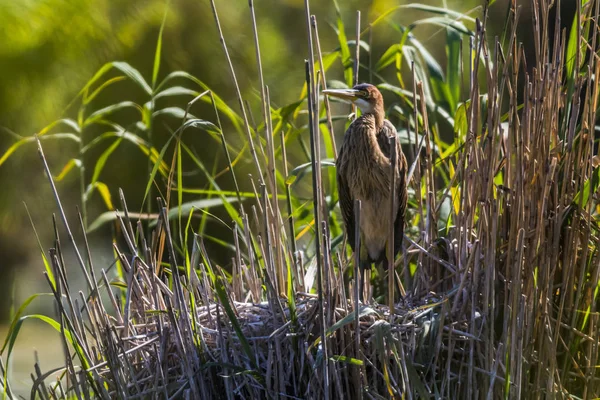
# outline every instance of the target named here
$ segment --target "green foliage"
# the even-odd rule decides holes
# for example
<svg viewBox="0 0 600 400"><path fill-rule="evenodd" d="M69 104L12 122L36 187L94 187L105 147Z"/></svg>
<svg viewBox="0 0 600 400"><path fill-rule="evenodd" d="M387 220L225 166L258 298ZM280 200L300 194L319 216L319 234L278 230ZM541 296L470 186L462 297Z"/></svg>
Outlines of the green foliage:
<svg viewBox="0 0 600 400"><path fill-rule="evenodd" d="M70 391L85 390L100 398L158 393L168 396L239 395L248 397L277 394L312 397L328 395L345 386L359 395L467 398L485 393L492 397L517 398L529 394L565 393L571 396L596 395L600 389L594 377L599 353L596 331L600 269L596 222L600 173L593 161L593 140L588 137L596 120L596 89L586 71L599 71L592 42L593 0L583 2L564 46L564 58L553 55L548 47L532 61L538 71L520 82L521 55L490 40L470 16L444 8L417 4L396 6L374 18L362 39L385 28L395 32L377 55L371 43L351 41L344 10L335 2L335 26L308 46L318 49L324 36L333 49L308 62L318 72L306 82L289 88L289 102L265 100L266 86L246 97L232 78L239 106L187 71L173 71L160 78L169 55L162 52L169 28L166 10L162 15L150 74L123 61L105 63L85 84L72 104L76 117L58 119L32 135L17 138L0 157L0 168L28 143L52 139L78 146L52 182L66 182L71 171L77 171L84 235L107 225L126 243L126 253L114 247L117 273L95 277L91 265L81 262L82 273L93 275L85 302L88 321L72 300L59 245L51 260L41 253L58 309L58 318L23 314L35 295L17 311L0 354L9 362L21 325L29 318L41 319L59 332L68 346L63 373L71 384ZM373 65L360 64L359 76L374 76L386 99L388 113L411 164L405 248L393 271L408 295L396 304L367 306L355 303L352 255L344 242L335 176L336 130L348 126L347 110L334 105L307 110L307 104L319 103L320 76L345 77L324 82L329 88L354 84L352 46L367 54ZM120 192L117 208L107 172L114 160L123 158L122 148L140 151L147 166L141 203L130 213ZM444 38L445 60L428 50L429 42L416 34L418 29L434 29L437 38ZM106 104L99 101L108 91L119 89L136 93ZM92 195L98 192L107 210L90 219ZM139 381L148 358L165 361ZM211 242L225 257L217 263L205 245ZM45 377L38 372L39 395L47 399ZM422 17L405 22L398 12L418 12ZM106 291L114 310L107 311L99 291ZM9 369L3 370L3 380L8 396ZM380 285L373 285L376 299L385 294ZM265 331L255 331L257 314ZM260 106L257 120L247 115ZM548 36L536 30L538 42ZM223 227L227 237L212 232ZM564 74L544 79L559 70Z"/></svg>

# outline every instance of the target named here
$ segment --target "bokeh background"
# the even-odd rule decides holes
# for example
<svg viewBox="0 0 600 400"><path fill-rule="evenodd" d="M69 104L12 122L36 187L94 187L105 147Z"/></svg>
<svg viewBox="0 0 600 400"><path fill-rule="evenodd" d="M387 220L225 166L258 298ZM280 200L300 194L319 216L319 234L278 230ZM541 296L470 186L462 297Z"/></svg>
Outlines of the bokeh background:
<svg viewBox="0 0 600 400"><path fill-rule="evenodd" d="M0 0L0 158L20 136L32 135L53 121L62 117L76 118L80 101L76 99L78 93L101 66L110 61L124 61L138 69L147 80L151 79L156 43L164 13L168 7L159 79L176 70L183 70L200 79L237 111L237 102L208 0L172 0L168 6L164 0ZM45 250L54 245L52 217L57 209L34 144L30 143L21 147L0 165L0 322L8 324L11 311L33 293L47 291L38 244L25 205ZM265 81L269 85L273 104L279 106L294 102L299 98L304 79L304 61L307 51L303 0L255 0ZM256 118L260 120L257 71L249 8L246 0L217 0L217 6L222 26L242 92ZM137 149L125 144L116 149L100 178L109 188L114 202L118 204L118 188L123 188L131 211L140 211L148 176L146 156ZM339 6L349 39L354 39L356 10L362 11L362 29L385 11L410 1L390 0L339 0ZM32 346L53 356L49 349L60 351L60 343L42 327L32 323L18 343L26 354L14 361L14 370L28 372L33 364ZM317 16L322 50L326 52L338 47L335 29L336 9L333 0L311 1L311 12ZM92 103L95 109L124 100L144 103L144 93L132 83L124 81L109 88ZM187 135L186 141L209 166L225 167L225 162L217 143L201 133ZM44 141L44 148L53 174L57 175L65 164L77 155L77 145L67 141ZM107 268L112 262L110 225L89 234L95 268ZM80 202L78 173L71 171L57 186L72 225L77 226L76 207ZM445 30L426 24L413 32L443 66L445 58ZM400 37L394 30L381 24L372 35L372 53L375 60ZM419 3L446 7L480 17L482 0L427 0ZM509 0L497 0L490 10L490 35L502 29ZM159 149L180 122L166 117L155 122L154 140ZM531 50L527 30L530 25L529 0L519 0L523 7L521 35L527 50ZM391 18L404 25L428 16L419 11L404 10ZM95 193L87 207L92 220L106 210L105 202ZM229 257L226 248L213 244L210 251L219 263L226 264ZM161 100L161 107L173 106L184 107L191 98L174 97ZM192 112L198 117L214 121L214 114L208 106L197 105ZM563 24L571 24L575 1L563 3ZM189 170L190 186L202 187L207 184L202 175ZM344 80L339 59L328 73L328 79ZM31 303L30 312L52 313L43 300ZM85 156L92 162L111 144L107 142ZM239 178L251 172L251 162L243 161L236 171ZM211 234L217 237L229 234L221 225L213 224ZM231 188L230 178L225 173L217 180L223 189ZM126 121L133 116L124 110L114 118ZM86 142L103 131L85 131ZM250 190L248 180L241 178L243 189ZM67 260L77 275L76 264ZM86 173L87 179L94 172L91 167ZM299 161L292 157L289 164Z"/></svg>

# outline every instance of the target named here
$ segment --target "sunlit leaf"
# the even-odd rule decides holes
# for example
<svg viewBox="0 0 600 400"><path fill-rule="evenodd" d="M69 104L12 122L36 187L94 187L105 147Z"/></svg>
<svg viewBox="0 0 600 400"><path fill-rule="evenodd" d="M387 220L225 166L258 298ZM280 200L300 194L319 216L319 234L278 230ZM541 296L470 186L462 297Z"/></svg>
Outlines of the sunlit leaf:
<svg viewBox="0 0 600 400"><path fill-rule="evenodd" d="M66 118L64 119L59 119L53 122L42 129L38 134L40 137L44 135L57 126L62 125L64 125L70 128L77 133L81 132L80 128L76 121Z"/></svg>
<svg viewBox="0 0 600 400"><path fill-rule="evenodd" d="M373 21L370 25L370 29L371 29L389 18L391 14L395 13L404 9L414 9L427 12L438 14L445 15L456 20L464 20L475 23L475 19L465 14L454 11L453 10L444 8L427 5L415 2L413 3L397 6L389 9L382 14Z"/></svg>
<svg viewBox="0 0 600 400"><path fill-rule="evenodd" d="M454 29L447 29L446 34L446 52L448 60L446 69L447 83L449 97L448 99L451 111L455 110L457 105L460 100L462 85L460 69L461 57L461 44L462 40L459 34Z"/></svg>
<svg viewBox="0 0 600 400"><path fill-rule="evenodd" d="M33 136L29 136L21 139L11 145L0 158L0 166L18 149L25 144L35 142L37 137ZM39 137L40 140L57 139L68 139L78 143L80 142L80 138L76 135L71 133L55 133Z"/></svg>
<svg viewBox="0 0 600 400"><path fill-rule="evenodd" d="M343 21L341 15L338 10L337 17L337 30L338 42L340 46L340 50L342 58L341 60L344 70L344 75L346 83L349 87L353 87L353 61L351 58L350 51L347 40Z"/></svg>
<svg viewBox="0 0 600 400"><path fill-rule="evenodd" d="M110 156L116 149L124 138L120 137L112 143L101 155L96 162L93 175L91 181L92 185L97 181L107 161Z"/></svg>
<svg viewBox="0 0 600 400"><path fill-rule="evenodd" d="M165 24L169 7L166 5L163 17L158 36L155 52L153 69L152 78L152 87L155 88L160 68L160 61L162 49L162 41Z"/></svg>
<svg viewBox="0 0 600 400"><path fill-rule="evenodd" d="M84 201L87 202L92 194L96 189L98 191L106 206L110 210L114 209L111 198L110 191L107 185L101 182L97 181L92 184L88 185L84 194Z"/></svg>
<svg viewBox="0 0 600 400"><path fill-rule="evenodd" d="M113 62L112 64L114 68L118 69L126 75L133 81L149 95L152 95L152 90L148 84L139 72L139 71L131 66L127 63L123 62Z"/></svg>
<svg viewBox="0 0 600 400"><path fill-rule="evenodd" d="M312 163L305 163L295 167L292 171L291 170L285 183L289 185L295 182L299 177L305 173L312 171ZM322 160L320 164L322 168L325 167L335 167L335 162L326 160Z"/></svg>
<svg viewBox="0 0 600 400"><path fill-rule="evenodd" d="M155 100L163 97L176 96L187 95L197 97L200 93L196 91L180 86L173 86L159 92L154 96Z"/></svg>
<svg viewBox="0 0 600 400"><path fill-rule="evenodd" d="M469 36L474 36L474 32L465 27L465 25L457 21L442 17L432 17L428 18L415 21L409 25L409 29L412 29L418 25L429 24L435 25L453 30L464 35Z"/></svg>
<svg viewBox="0 0 600 400"><path fill-rule="evenodd" d="M597 192L600 186L600 168L596 167L594 170L591 177L586 180L582 188L578 191L573 200L573 204L579 206L580 204L584 208L586 207L589 200L593 194Z"/></svg>
<svg viewBox="0 0 600 400"><path fill-rule="evenodd" d="M151 116L156 117L160 115L168 115L179 119L183 119L186 115L186 111L179 107L168 107L154 111L153 115ZM196 118L196 117L189 113L187 113L187 117L190 118Z"/></svg>
<svg viewBox="0 0 600 400"><path fill-rule="evenodd" d="M92 94L85 96L83 100L83 104L86 105L88 104L96 98L104 89L113 84L121 81L126 79L126 77L124 76L117 76L106 81L95 90Z"/></svg>
<svg viewBox="0 0 600 400"><path fill-rule="evenodd" d="M54 177L56 181L60 181L64 179L65 177L74 167L81 168L82 162L81 164L81 160L77 159L70 159L65 165L61 171L58 176Z"/></svg>
<svg viewBox="0 0 600 400"><path fill-rule="evenodd" d="M139 111L141 116L142 109L139 105L133 102L129 101L124 101L119 103L111 105L96 111L89 116L84 122L84 126L87 126L101 120L107 116L117 111L129 108L135 109Z"/></svg>

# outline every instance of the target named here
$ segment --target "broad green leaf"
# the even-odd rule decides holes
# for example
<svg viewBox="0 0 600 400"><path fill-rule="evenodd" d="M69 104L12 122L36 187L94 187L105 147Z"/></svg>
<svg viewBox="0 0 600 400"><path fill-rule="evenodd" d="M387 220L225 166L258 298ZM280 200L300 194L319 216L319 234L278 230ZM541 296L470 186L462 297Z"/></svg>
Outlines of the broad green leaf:
<svg viewBox="0 0 600 400"><path fill-rule="evenodd" d="M410 24L409 27L410 30L419 25L430 24L435 25L449 29L457 32L467 36L474 36L474 32L465 27L465 25L457 21L452 20L444 17L432 17L424 19L418 20Z"/></svg>
<svg viewBox="0 0 600 400"><path fill-rule="evenodd" d="M137 104L133 102L129 101L124 101L119 103L111 105L96 111L89 116L83 123L84 126L89 126L89 125L100 121L109 115L117 111L124 109L131 108L135 109L139 111L141 116L142 112L142 108Z"/></svg>
<svg viewBox="0 0 600 400"><path fill-rule="evenodd" d="M44 322L56 330L59 334L64 334L69 344L73 346L78 355L79 361L82 361L82 369L87 369L90 367L89 360L84 356L84 352L80 344L76 339L68 328L55 320L51 318L44 315L34 314L30 314L22 317L19 321L21 323L28 319L36 319L40 320Z"/></svg>
<svg viewBox="0 0 600 400"><path fill-rule="evenodd" d="M182 147L188 155L192 161L203 173L209 182L211 186L221 192L220 188L211 173L207 170L205 166L202 162L191 150L184 142L181 142ZM222 194L219 194L220 198L223 200L223 204L228 213L230 218L238 224L242 226L242 221L240 215L235 208L233 208Z"/></svg>
<svg viewBox="0 0 600 400"><path fill-rule="evenodd" d="M475 19L474 18L462 13L454 11L450 9L439 7L418 3L412 3L401 6L402 8L409 9L414 9L431 13L438 14L450 17L454 19L459 20L463 19L474 23Z"/></svg>
<svg viewBox="0 0 600 400"><path fill-rule="evenodd" d="M117 219L118 215L122 215L124 218L124 214L120 214L119 212L113 211L108 211L103 213L94 220L86 229L86 233L90 233L98 229L103 226L107 223L111 222ZM131 214L129 218L134 218ZM156 214L155 217L159 217Z"/></svg>
<svg viewBox="0 0 600 400"><path fill-rule="evenodd" d="M341 55L339 51L336 51L323 55L322 56L323 65L322 68L318 60L315 60L315 66L314 64L315 71L321 70L327 72L331 67L340 55ZM307 86L305 81L299 98L302 103L307 95ZM328 81L328 88L335 88L330 85L332 81ZM297 109L294 114L295 118L297 115L298 111ZM343 88L347 88L348 86L344 84Z"/></svg>
<svg viewBox="0 0 600 400"><path fill-rule="evenodd" d="M82 162L81 164L81 160L77 159L70 159L65 165L61 171L58 176L54 177L56 181L60 181L64 179L66 176L74 167L81 168Z"/></svg>
<svg viewBox="0 0 600 400"><path fill-rule="evenodd" d="M195 97L199 95L200 93L196 91L180 86L173 86L159 92L153 98L158 99L164 97L175 96L187 95Z"/></svg>
<svg viewBox="0 0 600 400"><path fill-rule="evenodd" d="M147 196L154 182L155 177L157 172L161 169L162 165L163 172L163 176L167 175L169 167L163 162L164 155L168 147L175 136L171 135L161 150L161 151L154 159L150 159L153 164L153 168L150 175L149 179L148 179L142 203L145 204Z"/></svg>
<svg viewBox="0 0 600 400"><path fill-rule="evenodd" d="M460 97L462 86L460 70L461 54L461 44L462 40L459 34L454 29L446 29L446 54L448 60L446 70L448 92L449 109L453 112L456 108L457 105L460 100Z"/></svg>
<svg viewBox="0 0 600 400"><path fill-rule="evenodd" d="M593 194L597 192L600 186L600 168L596 167L594 170L591 177L586 180L582 188L578 191L573 200L573 204L579 206L581 203L581 207L585 208L589 200Z"/></svg>
<svg viewBox="0 0 600 400"><path fill-rule="evenodd" d="M86 145L82 148L81 152L85 153L100 143L108 139L113 138L121 138L134 144L137 146L143 146L147 148L149 145L144 139L130 132L126 131L108 131L110 132L105 132L99 135L92 140ZM123 129L125 128L115 127L118 128Z"/></svg>
<svg viewBox="0 0 600 400"><path fill-rule="evenodd" d="M371 29L386 20L390 17L390 15L403 9L414 9L428 12L447 16L456 20L465 20L470 22L475 23L475 19L465 14L460 13L449 9L426 5L418 3L412 3L410 4L402 5L395 7L391 8L382 14L377 18L370 24L370 28L366 28ZM365 33L367 29L362 32Z"/></svg>
<svg viewBox="0 0 600 400"><path fill-rule="evenodd" d="M114 209L111 198L111 195L107 185L101 182L96 182L95 184L96 188L101 196L108 210L112 210Z"/></svg>
<svg viewBox="0 0 600 400"><path fill-rule="evenodd" d="M36 136L29 136L21 139L11 145L0 158L0 166L20 147L27 143L36 142ZM38 136L40 140L53 139L68 139L78 143L80 142L80 138L76 135L71 133L57 133L40 137Z"/></svg>
<svg viewBox="0 0 600 400"><path fill-rule="evenodd" d="M182 213L190 213L196 210L204 210L216 207L224 206L223 199L219 198L210 198L184 203L181 207ZM114 221L119 217L123 218L125 214L119 211L106 211L96 218L87 228L86 233L92 232L98 229L108 223ZM148 220L156 220L159 214L135 213L129 212L129 216L133 219ZM169 210L168 217L171 220L177 218L180 206ZM236 202L238 197L226 197L224 201L231 202ZM157 223L153 221L149 224L153 226Z"/></svg>
<svg viewBox="0 0 600 400"><path fill-rule="evenodd" d="M147 156L148 156L153 163L157 161L159 155L158 151L142 138L129 132L125 131L126 132L106 132L98 136L82 149L82 153L86 152L102 141L114 137L121 138L132 143ZM159 171L161 175L166 176L169 168L161 158L160 160Z"/></svg>
<svg viewBox="0 0 600 400"><path fill-rule="evenodd" d="M124 74L140 87L143 91L150 95L152 94L152 90L137 69L133 68L132 66L125 62L116 62L110 62L103 65L96 73L86 84L80 92L80 96L81 95L87 92L91 86L95 83L101 78L109 71L114 68L118 70Z"/></svg>
<svg viewBox="0 0 600 400"><path fill-rule="evenodd" d="M113 62L112 64L114 68L118 69L126 75L149 95L152 95L152 90L148 84L139 72L139 71L131 66L127 63L123 62Z"/></svg>
<svg viewBox="0 0 600 400"><path fill-rule="evenodd" d="M96 162L93 175L90 184L93 185L98 180L101 173L107 161L110 156L116 149L122 141L124 137L120 137L112 143L101 155Z"/></svg>
<svg viewBox="0 0 600 400"><path fill-rule="evenodd" d="M396 43L389 47L380 58L375 65L375 70L379 71L386 67L395 61L397 55L402 53L403 44Z"/></svg>
<svg viewBox="0 0 600 400"><path fill-rule="evenodd" d="M359 44L360 48L361 48L367 52L370 52L370 48L369 44L362 40L359 40ZM352 40L348 40L347 43L349 47L355 47L356 45L356 40L354 39L350 39ZM336 51L338 50L342 50L339 48L336 49Z"/></svg>
<svg viewBox="0 0 600 400"><path fill-rule="evenodd" d="M444 75L442 69L439 64L435 59L429 52L413 35L409 35L409 40L412 45L418 52L425 63L430 77L438 79L441 81L444 81ZM428 80L427 79L423 79L424 83Z"/></svg>
<svg viewBox="0 0 600 400"><path fill-rule="evenodd" d="M176 160L177 176L176 174L177 194L177 205L179 206L177 210L178 220L179 226L181 226L181 222L183 206L183 195L182 188L183 174L182 159L181 144L181 140L178 140L176 144L177 145Z"/></svg>
<svg viewBox="0 0 600 400"><path fill-rule="evenodd" d="M296 181L300 176L307 172L312 171L312 163L308 162L310 163L305 163L300 165L296 167L291 171L290 171L287 179L286 184L290 185ZM320 164L321 168L326 167L335 167L335 162L326 160L322 160Z"/></svg>
<svg viewBox="0 0 600 400"><path fill-rule="evenodd" d="M156 117L160 115L167 115L180 119L182 119L187 116L189 118L196 118L195 116L189 113L186 114L186 111L179 107L165 107L167 108L160 109L153 112L152 117Z"/></svg>
<svg viewBox="0 0 600 400"><path fill-rule="evenodd" d="M353 61L351 58L349 47L345 32L345 28L340 14L338 11L337 16L337 33L342 59L341 59L344 70L344 75L346 83L349 87L353 87Z"/></svg>
<svg viewBox="0 0 600 400"><path fill-rule="evenodd" d="M38 134L39 137L43 136L55 127L60 125L64 125L70 128L77 133L81 133L81 130L79 126L76 121L66 118L68 119L59 119L53 122L42 129Z"/></svg>
<svg viewBox="0 0 600 400"><path fill-rule="evenodd" d="M181 71L176 71L169 74L160 84L157 89L158 92L165 84L174 79L185 79L193 82L202 88L202 91L210 90L212 97L206 96L201 97L201 100L206 103L212 103L212 99L214 98L215 105L218 111L224 114L231 121L242 140L245 140L245 134L243 128L244 121L243 121L242 117L235 112L217 95L205 84L201 81L187 72Z"/></svg>
<svg viewBox="0 0 600 400"><path fill-rule="evenodd" d="M27 298L21 305L16 312L13 317L10 326L8 330L8 334L4 341L2 348L0 351L0 355L3 355L7 347L11 341L14 343L18 330L15 333L15 329L22 315L31 302L39 297L46 296L55 296L51 293L36 293ZM15 338L10 339L14 334Z"/></svg>
<svg viewBox="0 0 600 400"><path fill-rule="evenodd" d="M84 194L84 201L87 202L92 194L93 194L94 190L98 190L98 191L106 205L107 209L112 210L114 209L111 198L110 192L107 185L98 181L93 184L88 185Z"/></svg>
<svg viewBox="0 0 600 400"><path fill-rule="evenodd" d="M213 196L212 195L236 196L238 195L243 198L254 198L256 197L254 192L240 192L224 190L204 189L198 189L186 188L182 188L183 193L196 194ZM277 197L279 201L280 200L285 200L286 196L280 193ZM272 195L269 195L269 198L272 198Z"/></svg>
<svg viewBox="0 0 600 400"><path fill-rule="evenodd" d="M92 94L88 95L87 96L84 92L83 104L86 105L88 104L96 98L104 89L113 84L121 81L126 79L126 77L124 76L117 76L106 81L95 90Z"/></svg>
<svg viewBox="0 0 600 400"><path fill-rule="evenodd" d="M160 61L162 49L162 41L163 33L168 12L169 7L167 2L164 13L158 36L155 52L152 79L152 88L155 88L160 68Z"/></svg>
<svg viewBox="0 0 600 400"><path fill-rule="evenodd" d="M225 201L227 203L233 203L238 201L237 197L226 197L223 199L219 197L215 198L212 198L192 201L181 204L182 205L175 208L171 208L168 213L168 220L176 219L180 213L183 214L188 214L195 209L200 210L214 207L223 206Z"/></svg>
<svg viewBox="0 0 600 400"><path fill-rule="evenodd" d="M25 144L31 142L35 141L35 137L26 137L12 144L5 152L0 159L0 166L20 147Z"/></svg>

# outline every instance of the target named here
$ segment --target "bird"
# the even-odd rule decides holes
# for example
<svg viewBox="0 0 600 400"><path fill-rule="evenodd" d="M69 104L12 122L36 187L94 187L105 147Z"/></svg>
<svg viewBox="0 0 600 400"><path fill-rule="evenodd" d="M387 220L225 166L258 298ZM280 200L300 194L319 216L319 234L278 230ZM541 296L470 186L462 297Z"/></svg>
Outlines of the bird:
<svg viewBox="0 0 600 400"><path fill-rule="evenodd" d="M395 258L401 248L403 238L405 213L407 201L407 162L399 141L396 141L397 154L395 169L395 217L390 219L391 203L391 188L390 179L392 152L389 137L397 135L397 131L391 122L385 118L383 97L377 87L368 83L355 85L352 89L324 89L323 94L351 101L360 109L361 115L352 122L345 133L336 161L338 196L348 242L354 252L359 251L359 266L360 270L359 287L359 294L362 301L364 293L365 270L370 269L373 264L381 264L386 270L388 263L386 250L389 242L390 222L394 227L393 254ZM360 228L360 249L355 249L355 227L354 200L361 200Z"/></svg>

